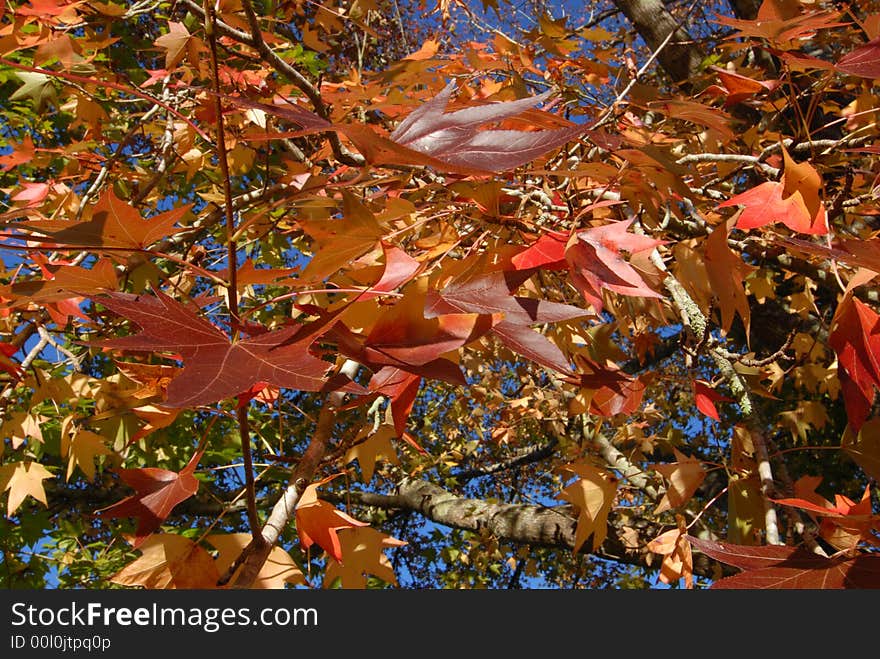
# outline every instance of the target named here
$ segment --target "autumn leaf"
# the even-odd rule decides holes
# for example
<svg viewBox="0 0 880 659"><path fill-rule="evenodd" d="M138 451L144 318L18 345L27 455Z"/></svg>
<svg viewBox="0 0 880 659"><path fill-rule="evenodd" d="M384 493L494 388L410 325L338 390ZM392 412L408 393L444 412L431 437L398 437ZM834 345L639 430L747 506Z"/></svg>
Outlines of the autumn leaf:
<svg viewBox="0 0 880 659"><path fill-rule="evenodd" d="M585 310L572 306L533 298L512 296L513 292L527 279L530 273L494 271L490 272L471 272L451 281L441 292L429 291L426 300L425 317L430 318L453 313L503 314L502 320L492 326L492 332L511 350L540 364L564 372L571 372L570 362L558 347L542 335L530 329L530 326L569 320L587 315Z"/></svg>
<svg viewBox="0 0 880 659"><path fill-rule="evenodd" d="M872 79L880 78L880 36L842 56L837 62L835 66L838 71L855 76Z"/></svg>
<svg viewBox="0 0 880 659"><path fill-rule="evenodd" d="M360 521L337 509L333 505L318 499L317 490L326 480L308 485L300 497L295 514L297 532L303 548L307 549L316 543L330 556L338 562L343 561L342 550L338 533L342 529L360 526L368 526L368 524Z"/></svg>
<svg viewBox="0 0 880 659"><path fill-rule="evenodd" d="M351 589L364 589L367 584L366 575L372 575L387 583L397 585L397 580L390 562L384 551L385 549L403 546L407 543L382 533L368 526L341 528L338 534L341 550L342 560L328 559L323 583L325 588L332 587L338 580L342 588Z"/></svg>
<svg viewBox="0 0 880 659"><path fill-rule="evenodd" d="M375 468L376 461L381 457L393 464L399 464L396 451L390 441L399 435L393 426L382 424L376 432L363 432L356 437L353 444L346 453L344 462L349 463L357 459L361 470L364 482L368 483L372 478Z"/></svg>
<svg viewBox="0 0 880 659"><path fill-rule="evenodd" d="M138 351L173 351L183 358L184 368L169 385L164 406L181 408L210 404L239 394L258 382L308 391L332 390L339 388L357 394L364 390L355 384L324 379L331 364L314 356L309 349L314 340L327 329L321 322L314 326L296 325L261 334L232 343L222 331L161 291L156 291L156 296L113 293L91 299L140 326L142 331L136 335L106 340L99 344L105 347Z"/></svg>
<svg viewBox="0 0 880 659"><path fill-rule="evenodd" d="M647 544L647 550L663 556L659 578L661 582L668 584L677 583L681 578L685 579L686 588L693 588L693 562L691 548L687 538L687 529L682 517L677 514L678 527L662 533Z"/></svg>
<svg viewBox="0 0 880 659"><path fill-rule="evenodd" d="M276 544L271 550L266 561L250 587L257 589L284 589L287 584L296 585L305 583L305 577L288 552ZM218 573L225 574L228 569L239 556L252 539L252 535L248 533L232 533L230 534L210 534L205 539L208 543L216 548L220 552L215 560L215 567ZM229 582L235 583L234 575Z"/></svg>
<svg viewBox="0 0 880 659"><path fill-rule="evenodd" d="M570 414L579 414L587 412L607 417L619 414L632 414L641 404L645 390L645 384L639 378L628 375L614 364L602 364L577 355L576 361L581 372L568 377L565 380L579 386L578 391L570 403Z"/></svg>
<svg viewBox="0 0 880 659"><path fill-rule="evenodd" d="M751 318L751 311L743 283L756 268L748 264L730 248L727 241L731 228L730 223L722 223L714 228L705 242L705 265L712 293L718 303L721 314L721 329L726 335L732 326L735 314L739 314L748 337L750 332Z"/></svg>
<svg viewBox="0 0 880 659"><path fill-rule="evenodd" d="M577 552L592 535L592 551L596 551L603 543L607 534L608 515L611 509L617 491L618 479L608 471L601 470L586 463L578 462L560 468L575 475L579 478L561 491L559 498L569 502L577 508L578 512L576 532L573 550Z"/></svg>
<svg viewBox="0 0 880 659"><path fill-rule="evenodd" d="M877 360L880 355L880 316L864 303L849 294L838 307L835 313L828 342L837 355L840 381L846 410L850 425L857 433L868 417L875 395L875 388L880 388L880 365Z"/></svg>
<svg viewBox="0 0 880 659"><path fill-rule="evenodd" d="M821 235L828 234L827 213L819 195L821 184L821 178L809 162L796 163L783 147L784 170L780 181L768 181L735 196L719 204L718 208L739 205L745 207L737 220L736 227L743 230L758 228L776 222L781 222L794 231L808 234Z"/></svg>
<svg viewBox="0 0 880 659"><path fill-rule="evenodd" d="M29 461L21 461L7 464L0 466L0 491L8 491L7 510L7 517L12 517L24 501L25 497L30 496L48 506L44 487L41 481L55 477L40 463Z"/></svg>
<svg viewBox="0 0 880 659"><path fill-rule="evenodd" d="M676 462L669 464L654 464L652 468L662 474L667 482L667 489L661 501L655 510L655 514L681 506L693 496L705 477L705 469L700 461L685 455L676 449L672 449L676 458Z"/></svg>
<svg viewBox="0 0 880 659"><path fill-rule="evenodd" d="M523 131L519 130L480 130L481 126L515 117L536 106L549 97L551 92L523 99L473 106L451 112L444 112L457 85L451 81L439 94L409 114L386 139L365 124L334 124L294 104L270 105L233 97L223 97L234 104L248 108L259 109L297 124L303 128L302 134L332 130L343 134L355 145L368 162L374 165L388 164L426 166L442 171L463 174L484 174L514 169L564 144L586 132L588 127L580 125L548 130Z"/></svg>
<svg viewBox="0 0 880 659"><path fill-rule="evenodd" d="M136 494L125 498L118 502L97 512L109 518L134 517L138 518L138 526L132 544L137 549L165 520L175 506L198 492L199 482L193 475L203 452L204 448L194 454L186 466L179 472L152 467L116 470L120 479L127 485L136 491Z"/></svg>
<svg viewBox="0 0 880 659"><path fill-rule="evenodd" d="M47 240L60 245L78 247L144 249L178 231L177 225L191 209L192 205L185 205L144 220L137 210L127 202L118 198L111 187L107 187L94 206L88 212L88 219L79 221L57 220L43 220L15 223L16 229L29 231L31 240Z"/></svg>
<svg viewBox="0 0 880 659"><path fill-rule="evenodd" d="M214 560L207 551L191 540L181 535L171 534L154 534L140 543L135 540L134 546L141 551L141 556L121 569L109 579L111 583L127 586L141 586L147 589L214 589L220 576Z"/></svg>
<svg viewBox="0 0 880 659"><path fill-rule="evenodd" d="M708 382L700 380L693 380L692 384L694 390L695 402L698 410L716 421L720 421L720 416L715 405L716 402L727 401L732 400L715 391Z"/></svg>
<svg viewBox="0 0 880 659"><path fill-rule="evenodd" d="M198 45L183 23L170 21L168 25L169 31L155 40L155 45L165 51L165 70L173 70L187 55L192 64L196 64L198 60Z"/></svg>
<svg viewBox="0 0 880 659"><path fill-rule="evenodd" d="M802 548L778 545L746 546L700 539L689 535L688 540L694 548L719 561L743 569L742 573L714 581L711 589L851 589L880 588L880 556L865 554L828 558L809 552Z"/></svg>
<svg viewBox="0 0 880 659"><path fill-rule="evenodd" d="M780 80L758 80L715 66L710 67L716 74L722 83L722 87L712 86L706 89L704 93L722 94L725 98L724 108L727 108L749 99L758 94L765 92L771 92L780 85Z"/></svg>
<svg viewBox="0 0 880 659"><path fill-rule="evenodd" d="M395 433L399 436L404 433L407 421L412 409L422 381L421 377L391 366L385 366L372 375L368 387L371 394L379 394L387 397L390 401L390 406Z"/></svg>
<svg viewBox="0 0 880 659"><path fill-rule="evenodd" d="M71 433L62 432L61 441L61 455L68 458L66 478L69 481L74 469L78 466L90 482L95 479L95 458L102 455L110 455L114 453L105 445L105 439L100 435L78 427Z"/></svg>
<svg viewBox="0 0 880 659"><path fill-rule="evenodd" d="M664 242L626 231L633 220L623 220L581 231L569 243L564 255L570 267L570 276L575 286L589 304L599 313L603 309L602 290L607 289L622 295L659 298L664 297L647 286L642 277L621 255L622 250L634 253L655 248Z"/></svg>
<svg viewBox="0 0 880 659"><path fill-rule="evenodd" d="M814 491L823 478L804 475L795 482L794 488L796 496L792 498L774 499L775 503L798 508L808 511L814 519L820 518L819 527L821 537L838 550L853 550L859 542L864 541L880 546L874 530L880 527L880 516L872 515L872 509L870 493L870 486L866 486L863 496L857 503L842 494L835 494L834 504Z"/></svg>

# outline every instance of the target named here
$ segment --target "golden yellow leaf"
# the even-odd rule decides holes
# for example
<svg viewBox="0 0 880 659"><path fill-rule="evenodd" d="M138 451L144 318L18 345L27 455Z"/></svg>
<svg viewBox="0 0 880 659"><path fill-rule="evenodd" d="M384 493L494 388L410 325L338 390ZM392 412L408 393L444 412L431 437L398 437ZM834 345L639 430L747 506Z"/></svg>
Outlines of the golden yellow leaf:
<svg viewBox="0 0 880 659"><path fill-rule="evenodd" d="M668 483L666 493L654 513L660 513L681 506L691 498L705 477L705 471L701 462L685 455L676 449L673 450L677 461L671 464L656 464L652 467L664 476Z"/></svg>
<svg viewBox="0 0 880 659"><path fill-rule="evenodd" d="M291 557L282 547L276 545L272 549L266 561L254 581L251 587L255 589L283 589L286 583L295 584L305 584L305 577ZM235 533L231 534L212 534L207 536L206 541L219 550L219 554L215 560L215 564L219 573L224 574L251 540L252 536L248 533ZM229 583L234 583L235 579L231 578Z"/></svg>
<svg viewBox="0 0 880 659"><path fill-rule="evenodd" d="M23 411L13 412L8 414L0 427L0 440L9 439L13 449L17 449L29 437L37 440L42 443L43 437L40 423L46 419L42 416L36 415ZM0 445L0 454L2 454L2 445Z"/></svg>
<svg viewBox="0 0 880 659"><path fill-rule="evenodd" d="M325 588L331 587L338 578L343 588L362 589L366 587L366 574L372 574L385 582L397 585L397 581L390 562L383 549L402 546L407 543L377 531L370 526L343 528L338 533L342 554L342 563L329 556L323 583Z"/></svg>
<svg viewBox="0 0 880 659"><path fill-rule="evenodd" d="M214 589L219 576L218 569L208 552L186 537L180 535L159 533L151 536L140 545L141 556L127 565L109 579L113 583L129 586L142 586L148 589Z"/></svg>
<svg viewBox="0 0 880 659"><path fill-rule="evenodd" d="M68 463L66 477L68 481L77 465L91 482L95 478L95 458L100 455L111 455L112 451L105 445L105 441L102 436L87 430L77 429L73 434L62 433L61 442L61 455L68 457Z"/></svg>
<svg viewBox="0 0 880 659"><path fill-rule="evenodd" d="M7 506L7 516L11 517L22 503L25 497L30 495L47 506L47 501L45 491L41 480L52 478L53 474L42 465L35 462L26 461L7 464L0 468L0 485L3 491L9 491Z"/></svg>
<svg viewBox="0 0 880 659"><path fill-rule="evenodd" d="M678 528L667 531L648 543L647 550L664 556L659 577L660 581L670 584L684 577L686 588L693 588L693 565L691 547L686 538L687 534L687 529L681 516L676 516L680 519Z"/></svg>
<svg viewBox="0 0 880 659"><path fill-rule="evenodd" d="M369 482L372 478L375 468L375 464L378 458L382 457L392 464L399 464L396 451L390 440L398 435L392 425L383 424L376 432L363 441L358 442L347 451L345 458L347 464L357 459L362 473L364 482Z"/></svg>
<svg viewBox="0 0 880 659"><path fill-rule="evenodd" d="M597 468L585 463L573 463L561 468L578 476L578 480L563 489L559 497L575 506L579 512L573 551L578 552L589 537L593 536L592 548L593 552L600 547L607 534L607 519L617 491L618 479L611 473Z"/></svg>

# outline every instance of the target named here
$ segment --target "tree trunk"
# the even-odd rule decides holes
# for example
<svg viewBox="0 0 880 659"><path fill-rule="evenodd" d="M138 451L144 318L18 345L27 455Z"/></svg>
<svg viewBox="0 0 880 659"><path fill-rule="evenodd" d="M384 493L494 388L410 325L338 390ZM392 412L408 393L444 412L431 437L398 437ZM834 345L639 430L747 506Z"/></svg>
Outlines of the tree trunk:
<svg viewBox="0 0 880 659"><path fill-rule="evenodd" d="M699 68L704 56L701 48L696 45L688 33L667 10L661 0L615 0L615 4L627 17L652 51L657 51L672 32L673 36L667 45L660 50L657 60L676 85L683 89L688 89L691 85L690 79L699 72Z"/></svg>

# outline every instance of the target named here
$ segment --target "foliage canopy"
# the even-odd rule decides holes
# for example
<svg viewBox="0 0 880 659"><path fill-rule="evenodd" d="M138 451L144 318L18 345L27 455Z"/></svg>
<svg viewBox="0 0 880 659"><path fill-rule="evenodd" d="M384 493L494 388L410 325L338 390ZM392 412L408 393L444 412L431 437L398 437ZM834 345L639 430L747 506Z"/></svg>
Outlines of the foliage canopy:
<svg viewBox="0 0 880 659"><path fill-rule="evenodd" d="M875 480L880 474L880 384L877 80L880 76L880 5L870 0L532 2L433 0L88 2L81 0L0 1L0 185L2 218L0 486L7 516L0 520L0 583L7 587L302 588L649 588L660 582L678 587L877 587Z"/></svg>

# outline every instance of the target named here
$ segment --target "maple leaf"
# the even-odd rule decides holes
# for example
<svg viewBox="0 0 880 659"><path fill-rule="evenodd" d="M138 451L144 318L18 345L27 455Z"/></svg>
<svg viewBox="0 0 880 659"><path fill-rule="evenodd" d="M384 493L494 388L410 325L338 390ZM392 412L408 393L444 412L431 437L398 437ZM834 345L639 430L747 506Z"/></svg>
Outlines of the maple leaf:
<svg viewBox="0 0 880 659"><path fill-rule="evenodd" d="M91 209L88 219L80 221L52 220L41 220L15 223L14 227L47 236L56 244L83 247L97 247L127 248L135 250L144 249L179 230L175 225L191 210L192 204L179 207L144 220L139 212L127 202L117 197L112 188L108 186ZM30 236L30 240L47 240L36 236Z"/></svg>
<svg viewBox="0 0 880 659"><path fill-rule="evenodd" d="M795 163L783 146L784 169L780 182L768 181L718 204L718 208L738 205L745 206L737 220L736 227L743 230L757 228L780 221L795 232L821 235L828 234L827 213L819 195L822 179L809 162Z"/></svg>
<svg viewBox="0 0 880 659"><path fill-rule="evenodd" d="M112 293L92 299L140 326L142 331L136 335L102 341L99 345L112 348L140 351L172 351L181 355L185 367L168 386L164 406L179 408L210 404L240 394L258 382L307 391L323 391L339 389L352 393L363 393L364 389L350 382L343 384L337 379L327 380L324 376L333 364L315 357L308 350L317 337L328 329L323 322L317 320L314 326L298 325L264 333L232 343L222 331L161 291L157 291L155 296Z"/></svg>
<svg viewBox="0 0 880 659"><path fill-rule="evenodd" d="M693 562L691 548L687 538L687 530L682 518L678 528L667 531L650 541L647 545L647 549L652 552L663 556L659 578L661 582L669 584L678 582L681 577L685 579L686 588L693 588Z"/></svg>
<svg viewBox="0 0 880 659"><path fill-rule="evenodd" d="M343 560L341 546L338 531L342 529L359 526L368 526L368 524L360 521L337 509L325 501L319 500L317 494L317 488L330 479L308 485L300 497L295 514L297 532L303 547L307 549L314 544L318 544L330 556L338 562Z"/></svg>
<svg viewBox="0 0 880 659"><path fill-rule="evenodd" d="M334 124L294 104L270 105L235 97L224 97L232 103L244 107L261 110L293 122L303 128L300 135L331 130L345 135L357 148L368 162L374 165L386 164L428 166L446 172L477 175L510 170L526 163L587 132L587 126L572 125L557 129L529 131L513 130L480 130L481 126L515 117L536 106L550 96L551 92L523 99L472 106L451 112L444 112L456 86L454 80L432 99L409 114L386 139L364 124Z"/></svg>
<svg viewBox="0 0 880 659"><path fill-rule="evenodd" d="M739 313L748 338L750 331L750 308L743 283L757 267L746 264L741 257L732 250L727 241L731 229L730 222L714 228L705 242L704 260L712 294L717 299L721 314L721 329L726 334L731 328L735 313Z"/></svg>
<svg viewBox="0 0 880 659"><path fill-rule="evenodd" d="M837 355L839 370L839 377L849 424L857 432L868 417L874 398L874 388L880 388L880 365L877 360L880 356L880 316L855 297L849 294L837 308L828 342Z"/></svg>
<svg viewBox="0 0 880 659"><path fill-rule="evenodd" d="M489 273L473 272L452 281L441 292L429 291L426 299L425 316L429 318L451 313L503 314L503 319L492 326L491 331L508 347L515 352L543 365L566 373L572 371L569 361L558 347L542 335L530 329L531 325L569 320L587 315L585 310L573 306L525 297L516 297L511 294L527 279L530 273L494 271Z"/></svg>
<svg viewBox="0 0 880 659"><path fill-rule="evenodd" d="M880 78L880 36L842 56L837 62L835 68L841 72L860 77L873 79Z"/></svg>
<svg viewBox="0 0 880 659"><path fill-rule="evenodd" d="M61 441L61 457L68 457L68 465L65 479L69 481L75 467L79 467L89 481L93 481L95 474L95 458L101 455L112 455L113 453L106 445L103 437L90 431L77 428L73 433L62 432Z"/></svg>
<svg viewBox="0 0 880 659"><path fill-rule="evenodd" d="M803 476L794 484L795 498L773 499L775 503L799 508L808 511L814 519L818 516L821 520L819 526L821 537L839 550L852 549L862 540L875 544L880 544L872 531L880 526L880 516L873 516L870 495L870 486L866 486L865 491L860 501L855 502L840 494L836 494L834 504L814 491L823 477Z"/></svg>
<svg viewBox="0 0 880 659"><path fill-rule="evenodd" d="M423 267L421 263L411 257L398 247L387 245L383 243L382 248L385 259L385 266L376 266L381 268L381 276L363 293L358 295L358 301L364 301L379 297L384 293L389 293L412 279ZM352 273L351 277L355 277L361 282L367 270L372 270L372 268L364 268Z"/></svg>
<svg viewBox="0 0 880 659"><path fill-rule="evenodd" d="M265 562L250 587L256 589L283 589L287 584L296 585L305 583L305 577L288 552L280 546L274 545L271 550ZM242 550L252 541L252 535L248 533L234 533L232 534L210 534L204 539L220 552L214 562L218 573L225 574L228 569L241 554ZM228 582L235 583L235 574Z"/></svg>
<svg viewBox="0 0 880 659"><path fill-rule="evenodd" d="M21 505L26 496L31 496L47 506L46 492L41 481L54 477L52 473L39 463L30 461L21 461L0 466L0 492L8 490L7 511L7 517L11 518Z"/></svg>
<svg viewBox="0 0 880 659"><path fill-rule="evenodd" d="M328 560L323 582L324 588L332 587L338 579L342 588L365 589L367 584L366 574L374 575L385 582L396 585L397 581L390 561L383 551L388 548L403 546L408 543L382 533L368 526L344 528L339 531L339 539L343 561L337 561L332 558Z"/></svg>
<svg viewBox="0 0 880 659"><path fill-rule="evenodd" d="M154 534L141 543L135 542L134 546L141 551L141 556L121 569L109 579L111 583L128 586L142 586L148 589L210 589L215 588L220 575L215 562L207 551L191 540L181 535L171 534Z"/></svg>
<svg viewBox="0 0 880 659"><path fill-rule="evenodd" d="M741 574L723 578L713 583L711 589L831 589L880 588L880 556L867 554L829 558L812 553L802 548L777 545L755 547L705 540L688 535L688 540L694 548L719 561L744 570Z"/></svg>
<svg viewBox="0 0 880 659"><path fill-rule="evenodd" d="M421 384L421 377L395 367L384 366L371 377L368 387L371 394L380 394L387 397L390 401L390 406L395 433L399 436L403 434Z"/></svg>
<svg viewBox="0 0 880 659"><path fill-rule="evenodd" d="M551 270L563 270L568 268L568 263L565 259L565 252L570 236L567 232L548 231L528 247L511 258L511 262L516 269L528 269L537 268Z"/></svg>
<svg viewBox="0 0 880 659"><path fill-rule="evenodd" d="M321 280L375 248L385 232L371 212L349 192L343 191L343 220L299 221L304 230L314 236L319 246L301 275L303 281Z"/></svg>
<svg viewBox="0 0 880 659"><path fill-rule="evenodd" d="M0 428L0 440L9 439L13 449L17 449L27 438L31 437L42 443L44 441L42 431L40 424L47 418L24 411L5 413L2 425ZM0 447L0 454L2 454L2 447Z"/></svg>
<svg viewBox="0 0 880 659"><path fill-rule="evenodd" d="M168 25L169 31L155 40L154 44L165 51L165 69L171 71L184 57L188 56L191 63L195 64L199 62L197 40L193 38L183 23L170 21Z"/></svg>
<svg viewBox="0 0 880 659"><path fill-rule="evenodd" d="M440 356L478 339L491 330L494 324L501 320L501 314L463 313L454 313L425 317L427 291L423 289L427 282L418 280L412 284L420 284L410 290L392 307L381 315L370 331L361 348L340 346L340 351L348 350L353 358L367 365L380 366L393 366L411 373L427 377L434 377L460 384L464 383L463 376L457 366Z"/></svg>
<svg viewBox="0 0 880 659"><path fill-rule="evenodd" d="M664 476L668 483L666 492L655 510L656 514L683 505L693 496L705 477L705 471L701 462L682 453L677 449L673 449L677 462L670 464L654 464L653 468Z"/></svg>
<svg viewBox="0 0 880 659"><path fill-rule="evenodd" d="M721 420L715 404L716 402L725 401L730 401L731 399L720 394L713 389L709 383L701 380L693 380L692 384L693 386L696 405L699 411L717 421Z"/></svg>
<svg viewBox="0 0 880 659"><path fill-rule="evenodd" d="M204 451L204 448L194 454L186 466L179 472L152 467L131 469L119 469L117 472L123 482L135 490L136 494L125 498L118 502L97 512L109 518L134 517L138 518L138 526L133 541L133 546L137 548L162 524L175 506L192 496L198 491L199 482L193 474Z"/></svg>
<svg viewBox="0 0 880 659"><path fill-rule="evenodd" d="M379 457L383 457L392 464L399 464L396 451L391 443L391 439L399 436L393 426L382 424L377 431L367 436L367 429L355 438L354 443L345 455L345 464L350 463L357 459L363 476L363 480L366 484L371 480L375 469L375 463Z"/></svg>
<svg viewBox="0 0 880 659"><path fill-rule="evenodd" d="M575 286L590 305L600 314L603 308L602 289L607 289L623 295L659 298L664 297L648 287L640 274L620 256L621 249L633 253L652 249L665 242L626 231L634 220L623 220L581 231L569 241L565 256L570 268L570 276Z"/></svg>
<svg viewBox="0 0 880 659"><path fill-rule="evenodd" d="M601 416L613 416L619 414L630 414L637 410L642 400L645 390L645 385L639 378L628 375L611 362L604 365L578 355L576 361L581 368L588 371L569 376L565 380L579 386L579 390L571 402L570 414L580 414L588 411Z"/></svg>
<svg viewBox="0 0 880 659"><path fill-rule="evenodd" d="M617 491L618 479L611 473L594 467L585 463L580 462L566 465L562 469L578 476L577 480L562 490L559 498L569 502L579 510L573 550L577 553L583 544L592 536L592 552L600 547L607 535L608 515L610 511Z"/></svg>
<svg viewBox="0 0 880 659"><path fill-rule="evenodd" d="M0 368L15 379L19 379L22 373L20 365L10 358L20 350L18 346L0 341Z"/></svg>
<svg viewBox="0 0 880 659"><path fill-rule="evenodd" d="M724 107L727 108L751 98L757 94L764 92L771 92L782 83L778 80L771 80L759 81L716 66L708 67L717 74L723 86L719 87L714 85L706 89L704 93L719 94L725 97Z"/></svg>

